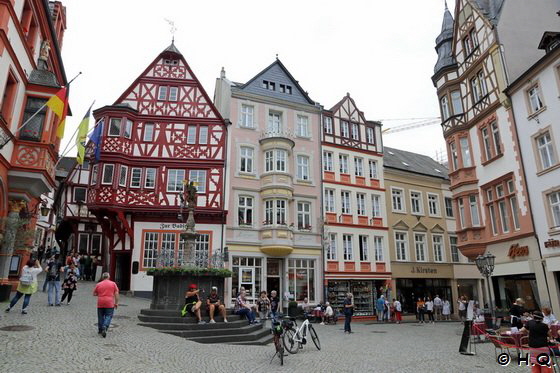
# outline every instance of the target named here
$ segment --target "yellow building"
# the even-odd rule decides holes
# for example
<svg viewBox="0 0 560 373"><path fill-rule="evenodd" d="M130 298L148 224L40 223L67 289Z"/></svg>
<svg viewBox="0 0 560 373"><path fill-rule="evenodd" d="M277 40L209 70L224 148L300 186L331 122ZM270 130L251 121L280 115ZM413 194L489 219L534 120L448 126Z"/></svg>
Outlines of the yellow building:
<svg viewBox="0 0 560 373"><path fill-rule="evenodd" d="M481 276L475 264L471 262L458 251L453 209L447 168L427 156L391 148L385 147L384 158L384 171L386 191L386 201L389 231L389 250L391 259L392 277L391 296L400 300L404 313L415 313L415 302L418 297L439 297L450 302L452 313L457 313L456 305L458 297L464 295L482 304Z"/></svg>

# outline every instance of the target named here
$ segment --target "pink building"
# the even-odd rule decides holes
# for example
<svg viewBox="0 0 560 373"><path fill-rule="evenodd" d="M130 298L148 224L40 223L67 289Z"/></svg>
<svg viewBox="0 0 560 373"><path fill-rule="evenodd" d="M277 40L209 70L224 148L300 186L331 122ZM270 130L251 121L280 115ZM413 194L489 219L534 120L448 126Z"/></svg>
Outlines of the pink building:
<svg viewBox="0 0 560 373"><path fill-rule="evenodd" d="M230 255L230 264L233 274L226 287L226 297L234 297L240 287L244 287L253 298L262 290L276 290L284 301L291 299L301 301L307 297L312 304L323 299L322 275L323 271L322 250L320 127L321 107L310 98L278 59L244 84L228 81L223 70L216 84L215 104L223 117L232 121L229 129L226 180L228 210L226 242Z"/></svg>

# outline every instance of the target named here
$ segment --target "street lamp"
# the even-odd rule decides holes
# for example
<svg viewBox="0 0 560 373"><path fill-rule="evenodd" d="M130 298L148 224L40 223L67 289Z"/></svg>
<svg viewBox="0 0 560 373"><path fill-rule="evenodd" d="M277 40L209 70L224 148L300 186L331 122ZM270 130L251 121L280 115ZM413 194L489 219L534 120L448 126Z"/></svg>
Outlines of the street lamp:
<svg viewBox="0 0 560 373"><path fill-rule="evenodd" d="M494 319L495 315L493 303L491 295L490 282L490 278L492 275L494 268L495 260L495 256L488 252L487 251L486 255L479 255L476 259L476 265L482 276L486 277L486 282L488 290L488 297L489 305L491 313L492 321L492 328L494 324Z"/></svg>

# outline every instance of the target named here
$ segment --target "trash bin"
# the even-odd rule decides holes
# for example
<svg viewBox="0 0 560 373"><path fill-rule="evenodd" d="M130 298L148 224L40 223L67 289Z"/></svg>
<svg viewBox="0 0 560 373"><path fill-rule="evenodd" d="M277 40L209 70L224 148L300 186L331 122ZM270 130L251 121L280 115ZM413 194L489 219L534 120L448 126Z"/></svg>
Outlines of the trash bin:
<svg viewBox="0 0 560 373"><path fill-rule="evenodd" d="M294 318L298 316L298 306L297 302L294 301L290 301L288 305L288 316Z"/></svg>

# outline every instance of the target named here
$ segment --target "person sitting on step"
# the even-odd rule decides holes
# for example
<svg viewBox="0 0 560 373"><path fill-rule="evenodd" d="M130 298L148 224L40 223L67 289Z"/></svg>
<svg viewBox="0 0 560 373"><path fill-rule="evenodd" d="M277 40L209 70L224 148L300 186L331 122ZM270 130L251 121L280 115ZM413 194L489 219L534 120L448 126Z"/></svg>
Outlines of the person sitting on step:
<svg viewBox="0 0 560 373"><path fill-rule="evenodd" d="M225 306L221 303L220 298L217 292L217 286L212 286L211 291L206 300L206 302L210 318L209 323L215 323L214 315L217 310L223 318L225 323L229 322L226 317L226 310Z"/></svg>
<svg viewBox="0 0 560 373"><path fill-rule="evenodd" d="M246 293L244 289L240 291L240 292L235 302L234 313L241 316L246 316L250 324L255 324L260 322L255 320L255 314L253 305L249 303L246 299Z"/></svg>
<svg viewBox="0 0 560 373"><path fill-rule="evenodd" d="M181 315L184 316L188 313L197 318L198 324L205 324L201 317L201 312L200 310L202 303L200 300L199 294L200 290L196 284L191 284L186 292L185 297L185 305L181 312Z"/></svg>

